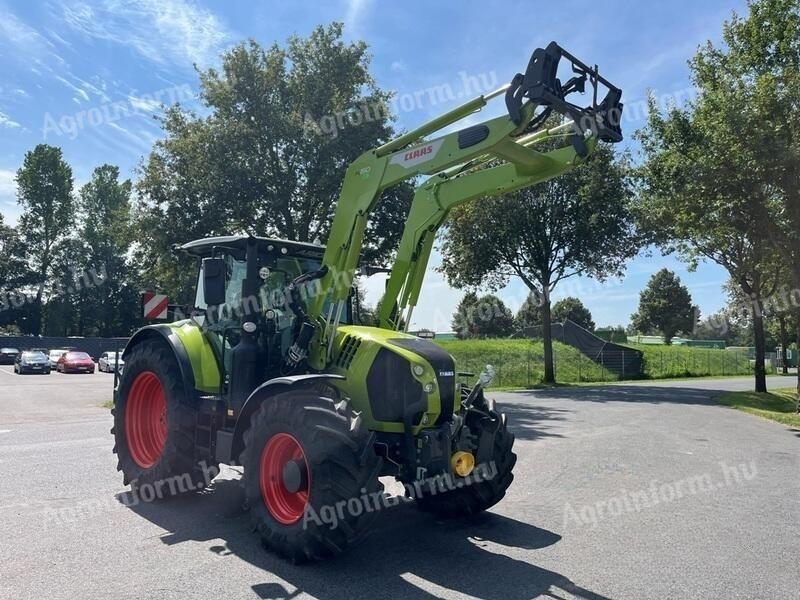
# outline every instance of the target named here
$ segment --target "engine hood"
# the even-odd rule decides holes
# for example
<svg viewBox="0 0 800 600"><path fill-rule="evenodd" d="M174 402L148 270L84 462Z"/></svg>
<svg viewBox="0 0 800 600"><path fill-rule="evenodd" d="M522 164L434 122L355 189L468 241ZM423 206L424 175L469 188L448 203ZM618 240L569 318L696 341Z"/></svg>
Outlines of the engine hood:
<svg viewBox="0 0 800 600"><path fill-rule="evenodd" d="M372 327L354 326L341 326L337 331L332 367L334 372L344 375L349 383L345 386L354 388L364 382L365 387L359 391L368 395L374 420L383 424L399 422L404 407L418 400L424 389L429 397L428 410L422 422L428 426L432 426L450 418L457 407L455 402L456 392L455 367L453 357L437 344L405 333ZM347 390L354 395L360 393L355 389Z"/></svg>

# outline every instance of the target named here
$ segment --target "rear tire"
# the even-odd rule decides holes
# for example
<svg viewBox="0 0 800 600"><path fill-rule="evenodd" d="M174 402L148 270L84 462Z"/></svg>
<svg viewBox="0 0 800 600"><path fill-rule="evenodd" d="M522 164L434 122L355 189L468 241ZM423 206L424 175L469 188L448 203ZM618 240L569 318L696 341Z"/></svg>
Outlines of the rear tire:
<svg viewBox="0 0 800 600"><path fill-rule="evenodd" d="M242 454L245 492L253 524L266 547L295 562L321 559L338 554L363 537L376 513L363 507L372 507L384 488L378 479L382 462L372 448L372 436L364 427L361 417L353 412L345 400L337 402L311 389L301 389L267 398L253 416L250 427L244 435L245 448ZM333 525L333 518L338 507L342 508ZM285 474L291 468L294 479ZM349 500L353 509L347 509Z"/></svg>
<svg viewBox="0 0 800 600"><path fill-rule="evenodd" d="M116 404L112 410L114 425L111 431L115 438L114 452L118 455L117 469L123 473L123 484L130 484L133 491L147 501L204 489L218 472L218 465L195 460L195 445L196 408L192 399L184 388L182 377L172 350L164 344L154 340L148 340L136 345L130 352L128 367L120 380Z"/></svg>
<svg viewBox="0 0 800 600"><path fill-rule="evenodd" d="M454 490L435 493L426 493L417 499L417 507L422 511L434 513L440 516L454 518L474 515L484 511L498 503L504 496L514 477L512 472L518 456L512 451L515 436L507 428L505 415L497 411L493 401L486 401L482 395L476 400L476 406L470 409L466 416L466 425L478 439L486 427L497 427L489 466L485 459L475 469L482 469L483 481L462 486Z"/></svg>

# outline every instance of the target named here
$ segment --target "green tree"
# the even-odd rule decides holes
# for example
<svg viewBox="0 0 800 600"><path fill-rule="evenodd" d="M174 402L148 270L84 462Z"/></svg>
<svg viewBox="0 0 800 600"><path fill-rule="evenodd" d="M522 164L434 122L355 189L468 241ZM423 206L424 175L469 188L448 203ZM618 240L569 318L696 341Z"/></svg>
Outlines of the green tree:
<svg viewBox="0 0 800 600"><path fill-rule="evenodd" d="M759 0L748 3L750 14L745 18L735 15L723 25L723 45L718 47L709 42L690 61L691 77L701 94L684 108L673 108L663 116L652 103L648 126L639 134L647 161L642 172L642 208L644 228L651 230L667 249L677 249L690 264L706 258L725 267L745 298L753 305L752 327L756 350L755 391L766 391L764 362L765 340L762 303L775 284L770 276L776 245L785 249L784 259L793 264L800 284L800 237L792 226L800 224L800 196L797 191L798 147L787 140L799 139L800 129L793 106L800 102L800 78L798 70L800 19L797 0Z"/></svg>
<svg viewBox="0 0 800 600"><path fill-rule="evenodd" d="M274 44L266 49L253 40L236 46L223 55L220 69L210 69L200 74L200 99L208 116L198 116L177 105L169 108L161 121L167 137L157 143L145 164L137 187L140 199L137 216L140 243L137 257L146 283L172 293L192 289L190 261L177 261L170 251L172 244L204 236L245 232L304 241L326 240L346 167L360 154L394 137L388 106L389 94L379 88L369 72L369 57L365 42L344 43L341 23L315 29L307 38L292 36L284 46ZM404 183L387 190L367 229L364 261L373 263L386 260L398 241L412 197L412 186Z"/></svg>
<svg viewBox="0 0 800 600"><path fill-rule="evenodd" d="M586 165L556 179L507 195L465 205L454 210L442 246L443 261L442 270L451 284L460 287L487 286L491 289L499 289L512 277L519 277L536 298L541 312L545 361L544 382L554 382L551 324L551 293L562 280L579 275L588 275L600 280L623 273L625 261L636 255L639 245L630 204L630 194L626 179L627 163L617 158L610 147L602 145Z"/></svg>
<svg viewBox="0 0 800 600"><path fill-rule="evenodd" d="M478 303L478 297L476 293L472 291L468 291L461 300L458 305L452 319L451 324L452 329L455 333L457 338L464 339L475 337L475 329L471 322L474 308Z"/></svg>
<svg viewBox="0 0 800 600"><path fill-rule="evenodd" d="M681 284L680 279L671 271L665 268L660 270L652 276L644 290L640 294L639 310L631 318L634 328L642 334L654 329L662 333L666 344L670 344L673 337L679 332L690 333L694 328L697 312L687 288Z"/></svg>
<svg viewBox="0 0 800 600"><path fill-rule="evenodd" d="M554 321L563 323L564 321L569 320L590 331L594 331L595 325L591 313L578 298L572 297L567 297L558 301L553 305L552 314Z"/></svg>
<svg viewBox="0 0 800 600"><path fill-rule="evenodd" d="M0 214L0 327L6 327L19 322L25 311L25 287L31 283L31 275L25 256L25 245L15 228L6 225L2 214Z"/></svg>
<svg viewBox="0 0 800 600"><path fill-rule="evenodd" d="M84 290L81 284L85 276L86 258L88 254L88 247L79 235L75 235L63 240L54 248L50 277L51 285L49 289L46 316L46 329L49 335L58 336L82 336L92 334L87 329L95 317L99 303L95 297L100 289Z"/></svg>
<svg viewBox="0 0 800 600"><path fill-rule="evenodd" d="M452 325L458 339L475 338L501 338L510 336L514 332L515 322L513 314L502 301L499 297L489 294L478 297L474 292L468 292L459 304L453 319Z"/></svg>
<svg viewBox="0 0 800 600"><path fill-rule="evenodd" d="M738 159L736 168L752 174L758 181L758 193L752 195L753 224L772 241L790 270L792 287L800 290L800 144L800 124L797 107L800 103L800 4L795 0L750 0L746 16L733 15L724 25L722 44L718 47L709 44L695 61L695 68L703 79L710 83L704 91L717 110L716 121L727 133L727 143L733 143L730 154ZM800 342L800 318L796 318L796 338ZM800 371L798 371L798 411L800 411ZM795 307L796 317L800 317L800 307Z"/></svg>
<svg viewBox="0 0 800 600"><path fill-rule="evenodd" d="M524 328L541 326L541 310L537 296L533 293L529 293L525 300L520 307L515 318L515 325L517 329L524 329Z"/></svg>
<svg viewBox="0 0 800 600"><path fill-rule="evenodd" d="M84 305L94 313L88 324L96 334L106 337L128 333L135 323L138 312L138 296L127 254L133 241L130 203L132 187L130 180L119 181L119 167L106 164L95 169L89 182L80 189L81 239L86 247L86 251L81 286L82 295L89 301Z"/></svg>
<svg viewBox="0 0 800 600"><path fill-rule="evenodd" d="M748 324L742 322L742 314L731 307L727 307L700 320L694 329L693 338L700 340L723 340L727 346L743 346L752 344L752 336L748 334Z"/></svg>
<svg viewBox="0 0 800 600"><path fill-rule="evenodd" d="M62 157L62 149L44 144L39 144L25 155L22 167L16 172L18 202L22 208L18 229L19 234L25 242L29 263L37 278L35 301L30 321L30 331L35 334L42 334L42 327L45 322L45 293L54 257L54 248L70 234L74 218L74 208L72 196L73 182L72 170Z"/></svg>

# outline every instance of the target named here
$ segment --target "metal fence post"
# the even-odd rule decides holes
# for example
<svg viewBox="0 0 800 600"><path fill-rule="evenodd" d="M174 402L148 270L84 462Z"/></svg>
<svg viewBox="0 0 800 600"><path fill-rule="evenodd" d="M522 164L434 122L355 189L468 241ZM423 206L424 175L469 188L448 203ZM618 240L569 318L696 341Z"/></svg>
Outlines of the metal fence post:
<svg viewBox="0 0 800 600"><path fill-rule="evenodd" d="M602 349L600 354L601 360L601 369L605 370L604 363L604 352ZM605 379L605 375L604 372L601 372L601 374L603 378L603 380Z"/></svg>
<svg viewBox="0 0 800 600"><path fill-rule="evenodd" d="M526 387L531 387L531 353L530 349L527 350L526 371Z"/></svg>

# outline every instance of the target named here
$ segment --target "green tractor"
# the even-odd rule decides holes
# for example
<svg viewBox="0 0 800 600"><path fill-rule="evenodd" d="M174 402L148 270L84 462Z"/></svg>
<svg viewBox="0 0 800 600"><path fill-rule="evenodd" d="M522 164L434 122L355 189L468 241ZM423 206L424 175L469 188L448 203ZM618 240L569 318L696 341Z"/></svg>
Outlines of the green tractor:
<svg viewBox="0 0 800 600"><path fill-rule="evenodd" d="M123 353L126 368L114 388L114 443L124 481L146 499L204 488L220 463L242 465L246 499L255 527L266 546L293 560L319 559L339 553L364 534L372 518L387 501L379 477L392 476L404 484L420 509L450 517L469 516L499 503L511 483L516 457L506 419L483 393L491 378L491 368L470 384L471 374L459 373L452 357L436 344L401 331L416 304L435 235L452 207L470 200L516 190L557 176L587 161L599 142L620 142L621 90L554 43L534 52L525 72L494 92L475 99L359 157L348 167L326 246L253 236L218 237L188 242L178 249L198 260L196 295L191 319L141 328L130 340ZM417 188L381 306L379 327L358 326L353 291L354 276L371 270L358 263L368 219L384 188L421 175L431 176ZM498 96L505 96L507 114L432 139L428 136L474 113ZM586 108L566 101L568 94L585 91L587 81L593 89ZM562 58L571 63L571 77L563 84L556 74ZM549 129L544 125L553 111L567 117L563 124ZM608 90L598 102L598 87Z"/></svg>

